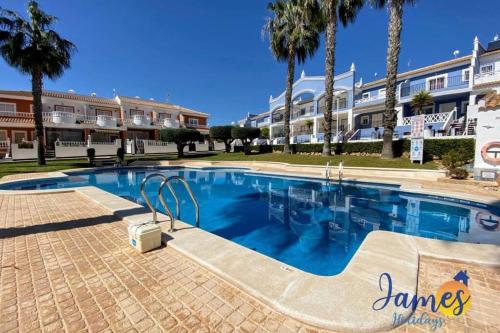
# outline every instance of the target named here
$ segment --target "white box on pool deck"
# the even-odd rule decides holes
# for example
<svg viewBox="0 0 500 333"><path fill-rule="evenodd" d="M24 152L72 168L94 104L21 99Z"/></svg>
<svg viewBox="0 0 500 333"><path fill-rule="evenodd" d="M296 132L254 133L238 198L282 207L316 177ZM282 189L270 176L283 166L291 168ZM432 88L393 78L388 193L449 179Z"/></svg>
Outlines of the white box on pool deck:
<svg viewBox="0 0 500 333"><path fill-rule="evenodd" d="M128 229L129 239L129 243L136 249L142 253L155 249L161 246L161 230L159 225L151 223L138 223L129 225Z"/></svg>

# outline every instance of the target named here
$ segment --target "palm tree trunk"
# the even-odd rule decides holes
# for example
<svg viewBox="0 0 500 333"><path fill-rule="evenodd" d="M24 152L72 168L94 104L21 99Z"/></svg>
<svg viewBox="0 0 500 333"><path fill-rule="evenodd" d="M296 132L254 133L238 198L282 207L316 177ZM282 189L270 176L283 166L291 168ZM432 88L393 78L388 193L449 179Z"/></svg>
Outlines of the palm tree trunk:
<svg viewBox="0 0 500 333"><path fill-rule="evenodd" d="M403 7L403 0L394 0L390 2L389 15L388 38L387 65L386 92L386 96L384 116L384 124L383 145L381 157L387 159L394 158L393 143L393 135L396 124L397 114L395 109L396 101L397 73L400 48L400 38L402 29Z"/></svg>
<svg viewBox="0 0 500 333"><path fill-rule="evenodd" d="M40 66L35 66L32 72L32 84L33 106L35 126L35 136L38 142L37 161L38 165L46 165L45 154L44 133L42 111L42 91L43 81L42 83L43 75Z"/></svg>
<svg viewBox="0 0 500 333"><path fill-rule="evenodd" d="M325 69L325 105L323 131L324 129L324 142L322 154L323 156L327 156L331 155L332 118L332 117L334 82L335 49L336 40L337 18L335 7L336 5L336 1L332 1L328 5L327 11L326 44Z"/></svg>
<svg viewBox="0 0 500 333"><path fill-rule="evenodd" d="M286 88L285 101L284 124L284 131L285 141L284 146L283 153L287 154L291 153L290 146L290 116L292 104L292 92L294 80L295 64L295 45L290 42L288 56L287 77Z"/></svg>

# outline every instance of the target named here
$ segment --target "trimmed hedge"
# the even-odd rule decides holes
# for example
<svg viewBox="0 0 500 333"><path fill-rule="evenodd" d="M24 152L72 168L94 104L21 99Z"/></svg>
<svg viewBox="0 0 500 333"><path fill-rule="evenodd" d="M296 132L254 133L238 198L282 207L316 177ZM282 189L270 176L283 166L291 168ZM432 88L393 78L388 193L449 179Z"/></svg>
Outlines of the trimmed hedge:
<svg viewBox="0 0 500 333"><path fill-rule="evenodd" d="M474 139L466 138L468 139L425 139L424 146L424 153L428 156L438 156L440 159L450 151L460 149L467 153L466 159L470 160L474 158L475 143ZM350 142L338 144L332 144L332 149L336 154L347 153L349 154L354 153L381 153L383 143L381 140L376 142ZM322 153L323 144L292 144L291 151L311 153ZM405 139L403 140L394 141L394 146L395 156L400 156L405 152L410 152L410 140ZM279 151L283 151L283 145L273 145L273 150Z"/></svg>

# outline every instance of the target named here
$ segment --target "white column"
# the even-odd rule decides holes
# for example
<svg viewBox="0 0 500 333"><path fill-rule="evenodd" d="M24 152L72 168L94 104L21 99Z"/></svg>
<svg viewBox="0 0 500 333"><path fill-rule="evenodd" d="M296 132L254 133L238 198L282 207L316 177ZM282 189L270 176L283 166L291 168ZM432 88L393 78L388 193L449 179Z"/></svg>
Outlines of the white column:
<svg viewBox="0 0 500 333"><path fill-rule="evenodd" d="M399 106L394 109L397 111L397 126L402 126L403 124L403 106Z"/></svg>
<svg viewBox="0 0 500 333"><path fill-rule="evenodd" d="M352 128L353 130L354 124L354 118L352 109L353 108L349 109L347 114L348 120L348 130L349 132Z"/></svg>

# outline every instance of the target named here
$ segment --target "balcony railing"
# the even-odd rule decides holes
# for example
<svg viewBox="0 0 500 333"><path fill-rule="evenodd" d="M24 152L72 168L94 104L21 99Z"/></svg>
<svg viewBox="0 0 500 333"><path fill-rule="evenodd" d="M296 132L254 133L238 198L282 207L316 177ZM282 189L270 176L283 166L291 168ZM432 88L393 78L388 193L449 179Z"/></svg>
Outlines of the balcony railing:
<svg viewBox="0 0 500 333"><path fill-rule="evenodd" d="M338 110L341 111L345 110L349 107L347 107L347 102L346 100L342 100L339 104L338 106ZM326 110L326 106L320 106L318 109L318 114L321 114L325 112ZM333 103L332 112L334 112L334 114L337 110L337 106L335 102Z"/></svg>
<svg viewBox="0 0 500 333"><path fill-rule="evenodd" d="M492 71L490 72L482 73L474 75L474 85L484 84L493 82L500 81L500 71Z"/></svg>
<svg viewBox="0 0 500 333"><path fill-rule="evenodd" d="M402 85L401 88L400 97L403 98L412 96L422 91L426 91L432 93L451 89L452 88L464 88L468 87L469 80L464 78L462 75L457 75L455 76L450 76L444 77L443 81L429 81L407 85Z"/></svg>
<svg viewBox="0 0 500 333"><path fill-rule="evenodd" d="M453 112L443 112L441 113L429 114L425 115L425 119L424 122L427 123L432 123L445 122L449 119L450 115ZM411 125L411 118L413 117L405 117L404 116L402 125Z"/></svg>
<svg viewBox="0 0 500 333"><path fill-rule="evenodd" d="M163 118L165 119L160 119L155 121L155 125L167 128L178 128L180 127L179 122L178 120L169 118Z"/></svg>
<svg viewBox="0 0 500 333"><path fill-rule="evenodd" d="M387 95L377 95L375 96L371 96L366 98L362 98L357 100L355 100L355 105L358 105L375 101L384 100L386 96Z"/></svg>
<svg viewBox="0 0 500 333"><path fill-rule="evenodd" d="M141 115L132 115L134 116L125 119L124 123L128 126L151 126L152 122L151 123L151 119L149 116Z"/></svg>

